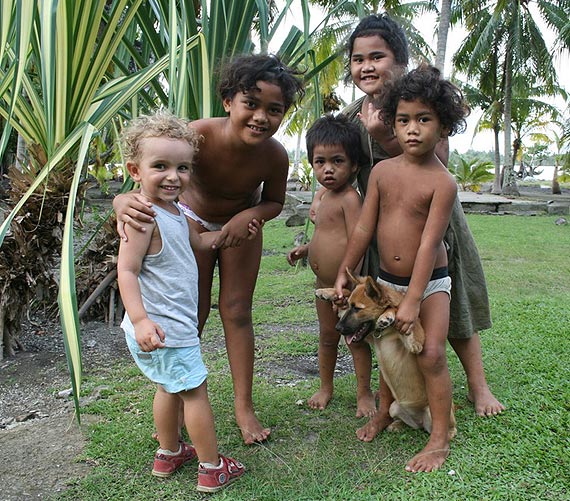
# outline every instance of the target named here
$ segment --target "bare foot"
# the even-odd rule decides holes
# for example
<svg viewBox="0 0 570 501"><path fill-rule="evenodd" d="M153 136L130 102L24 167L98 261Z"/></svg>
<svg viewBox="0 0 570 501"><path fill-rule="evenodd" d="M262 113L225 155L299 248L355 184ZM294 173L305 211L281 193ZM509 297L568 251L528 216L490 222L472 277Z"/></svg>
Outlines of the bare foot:
<svg viewBox="0 0 570 501"><path fill-rule="evenodd" d="M491 392L488 387L485 387L480 389L474 389L469 391L468 398L474 405L475 411L477 415L484 417L494 416L502 413L506 408Z"/></svg>
<svg viewBox="0 0 570 501"><path fill-rule="evenodd" d="M308 406L312 409L317 410L324 410L330 401L332 397L332 391L325 390L321 389L315 393L307 402Z"/></svg>
<svg viewBox="0 0 570 501"><path fill-rule="evenodd" d="M238 412L236 410L236 421L241 433L245 444L248 445L265 441L270 436L270 429L262 426L252 409L250 412L244 412L238 416Z"/></svg>
<svg viewBox="0 0 570 501"><path fill-rule="evenodd" d="M393 419L388 415L383 413L377 412L364 426L356 430L356 434L358 439L365 442L369 442L373 440L378 433L388 427L392 423Z"/></svg>
<svg viewBox="0 0 570 501"><path fill-rule="evenodd" d="M367 417L371 418L377 411L376 406L376 402L375 397L371 390L369 389L361 395L359 393L357 396L357 407L356 418Z"/></svg>
<svg viewBox="0 0 570 501"><path fill-rule="evenodd" d="M405 470L409 472L431 472L437 470L442 466L449 454L449 443L435 444L430 439L422 451L421 451L408 461Z"/></svg>

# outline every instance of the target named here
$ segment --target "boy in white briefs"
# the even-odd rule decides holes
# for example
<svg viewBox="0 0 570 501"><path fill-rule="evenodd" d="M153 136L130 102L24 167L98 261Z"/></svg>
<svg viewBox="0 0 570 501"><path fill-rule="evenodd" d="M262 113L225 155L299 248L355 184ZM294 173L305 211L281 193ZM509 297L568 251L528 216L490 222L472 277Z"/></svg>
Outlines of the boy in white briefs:
<svg viewBox="0 0 570 501"><path fill-rule="evenodd" d="M418 366L424 378L433 423L429 440L425 447L407 462L405 470L415 472L430 472L441 467L449 453L449 423L452 400L452 386L446 358L446 342L449 324L451 281L447 273L447 254L443 239L448 226L457 191L456 181L436 155L435 148L441 139L464 129L468 108L459 89L441 77L439 71L432 67L422 66L397 80L385 84L380 103L384 121L391 126L403 152L398 156L377 163L371 171L361 214L339 268L335 286L338 298L343 299L342 291L350 282L345 269L354 270L376 233L380 265L379 280L391 287L404 291L405 295L398 308L394 325L402 334L409 334L419 317L426 333L424 349L417 357ZM367 424L357 431L358 438L369 442L392 422L388 410L394 399L385 381L380 379L380 408Z"/></svg>

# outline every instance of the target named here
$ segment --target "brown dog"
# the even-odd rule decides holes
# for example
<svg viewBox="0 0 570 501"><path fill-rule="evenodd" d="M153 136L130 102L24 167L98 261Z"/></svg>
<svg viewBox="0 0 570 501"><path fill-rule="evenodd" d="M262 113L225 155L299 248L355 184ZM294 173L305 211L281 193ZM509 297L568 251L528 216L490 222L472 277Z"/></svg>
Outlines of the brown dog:
<svg viewBox="0 0 570 501"><path fill-rule="evenodd" d="M348 274L356 286L348 298L348 308L338 313L341 317L335 328L346 338L347 343L360 342L364 339L372 345L376 353L382 375L393 395L395 400L390 407L390 415L395 421L387 428L391 430L400 429L402 422L415 429L424 429L431 434L432 420L423 376L417 364L417 354L422 351L425 338L425 333L419 321L415 323L414 330L408 335L403 335L392 326L398 306L403 298L403 294L378 283L370 277L354 277ZM329 288L315 290L316 297L332 302L336 297L335 290ZM452 407L450 418L449 438L456 436L456 423Z"/></svg>

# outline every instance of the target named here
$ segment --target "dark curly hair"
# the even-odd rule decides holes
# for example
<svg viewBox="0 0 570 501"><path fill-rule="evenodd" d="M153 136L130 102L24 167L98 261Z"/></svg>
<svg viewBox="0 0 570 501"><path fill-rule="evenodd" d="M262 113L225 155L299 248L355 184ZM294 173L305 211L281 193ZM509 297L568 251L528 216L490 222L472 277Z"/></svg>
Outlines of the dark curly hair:
<svg viewBox="0 0 570 501"><path fill-rule="evenodd" d="M396 80L386 83L382 94L376 102L376 107L382 110L383 120L390 126L394 126L397 108L400 100L409 101L418 100L432 108L435 112L443 126L449 129L449 135L463 132L466 127L465 118L469 115L470 110L460 89L449 81L442 78L441 73L437 68L427 64L423 64Z"/></svg>
<svg viewBox="0 0 570 501"><path fill-rule="evenodd" d="M307 156L310 163L313 164L313 156L314 148L318 145L339 145L343 147L347 156L353 164L360 165L363 159L360 130L357 124L350 121L347 116L341 114L337 115L327 114L315 121L308 130L306 134L306 138Z"/></svg>
<svg viewBox="0 0 570 501"><path fill-rule="evenodd" d="M347 43L346 50L348 57L346 69L345 83L349 83L351 78L350 69L350 63L352 56L356 38L365 37L378 36L383 38L394 54L396 63L403 67L407 66L409 58L408 44L406 36L401 26L386 13L370 15L362 19L356 27L350 36Z"/></svg>
<svg viewBox="0 0 570 501"><path fill-rule="evenodd" d="M295 102L296 96L299 101L304 95L304 83L297 77L302 73L284 65L278 56L258 54L256 55L241 55L233 58L223 65L218 86L218 91L222 99L228 98L232 99L239 92L247 92L256 88L256 82L261 81L277 85L281 89L286 110Z"/></svg>

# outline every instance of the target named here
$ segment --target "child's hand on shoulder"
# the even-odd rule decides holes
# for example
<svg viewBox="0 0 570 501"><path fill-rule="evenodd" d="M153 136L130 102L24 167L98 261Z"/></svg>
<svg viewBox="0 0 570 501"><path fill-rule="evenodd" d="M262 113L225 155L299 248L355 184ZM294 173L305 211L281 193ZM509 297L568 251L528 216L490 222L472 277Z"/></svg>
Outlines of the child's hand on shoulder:
<svg viewBox="0 0 570 501"><path fill-rule="evenodd" d="M152 207L152 203L142 194L134 192L117 195L113 200L113 207L115 211L117 222L116 226L118 234L122 240L127 241L128 239L125 229L126 225L131 227L138 231L145 232L149 223L154 222L155 213Z"/></svg>
<svg viewBox="0 0 570 501"><path fill-rule="evenodd" d="M165 346L164 340L165 338L165 334L160 326L148 318L146 318L141 320L134 325L135 329L135 337L138 345L143 352L150 352Z"/></svg>

